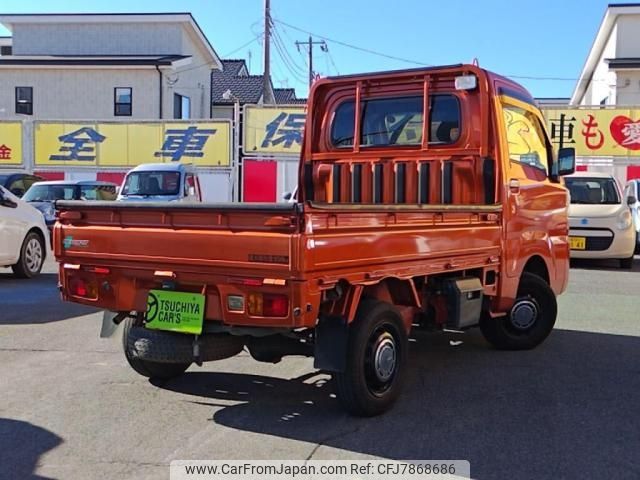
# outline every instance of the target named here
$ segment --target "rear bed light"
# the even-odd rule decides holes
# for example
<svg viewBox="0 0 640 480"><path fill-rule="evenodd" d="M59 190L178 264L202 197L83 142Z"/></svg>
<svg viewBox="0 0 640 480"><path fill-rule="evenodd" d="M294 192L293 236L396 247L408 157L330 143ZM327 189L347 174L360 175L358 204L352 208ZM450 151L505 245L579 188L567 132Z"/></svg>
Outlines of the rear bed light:
<svg viewBox="0 0 640 480"><path fill-rule="evenodd" d="M79 270L81 266L78 264L72 264L66 263L62 265L64 269L73 270Z"/></svg>
<svg viewBox="0 0 640 480"><path fill-rule="evenodd" d="M105 267L88 267L87 266L86 271L93 273L99 274L103 274L105 275L110 273L110 269Z"/></svg>
<svg viewBox="0 0 640 480"><path fill-rule="evenodd" d="M250 293L248 299L248 308L249 314L254 316L275 317L286 317L288 314L289 304L287 295L274 294Z"/></svg>

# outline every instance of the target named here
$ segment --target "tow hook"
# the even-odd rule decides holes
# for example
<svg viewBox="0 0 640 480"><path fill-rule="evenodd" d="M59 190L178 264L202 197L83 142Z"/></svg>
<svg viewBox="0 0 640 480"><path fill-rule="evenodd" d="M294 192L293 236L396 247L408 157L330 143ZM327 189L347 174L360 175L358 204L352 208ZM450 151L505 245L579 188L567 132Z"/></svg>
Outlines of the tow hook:
<svg viewBox="0 0 640 480"><path fill-rule="evenodd" d="M195 335L193 343L193 353L194 361L197 365L201 367L202 366L202 362L200 354L200 343L199 336Z"/></svg>

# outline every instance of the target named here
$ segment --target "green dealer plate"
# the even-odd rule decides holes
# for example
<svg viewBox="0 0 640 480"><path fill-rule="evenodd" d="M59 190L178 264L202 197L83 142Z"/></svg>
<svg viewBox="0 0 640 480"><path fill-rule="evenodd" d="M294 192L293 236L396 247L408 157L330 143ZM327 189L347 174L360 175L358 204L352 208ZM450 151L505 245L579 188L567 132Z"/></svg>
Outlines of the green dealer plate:
<svg viewBox="0 0 640 480"><path fill-rule="evenodd" d="M189 334L201 334L202 330L204 315L205 299L204 295L192 293L178 292L166 290L150 290L147 298L146 327L150 329L164 330Z"/></svg>

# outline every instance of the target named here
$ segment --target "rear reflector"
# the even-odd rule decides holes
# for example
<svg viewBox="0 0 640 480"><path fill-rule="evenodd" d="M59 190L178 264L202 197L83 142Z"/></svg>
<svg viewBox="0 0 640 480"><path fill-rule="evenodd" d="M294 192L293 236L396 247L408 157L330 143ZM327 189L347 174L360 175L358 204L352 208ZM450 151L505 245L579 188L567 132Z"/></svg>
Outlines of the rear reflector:
<svg viewBox="0 0 640 480"><path fill-rule="evenodd" d="M88 282L81 278L77 277L71 277L69 280L69 291L72 295L85 298L93 299L97 298L98 289L96 284L92 282Z"/></svg>

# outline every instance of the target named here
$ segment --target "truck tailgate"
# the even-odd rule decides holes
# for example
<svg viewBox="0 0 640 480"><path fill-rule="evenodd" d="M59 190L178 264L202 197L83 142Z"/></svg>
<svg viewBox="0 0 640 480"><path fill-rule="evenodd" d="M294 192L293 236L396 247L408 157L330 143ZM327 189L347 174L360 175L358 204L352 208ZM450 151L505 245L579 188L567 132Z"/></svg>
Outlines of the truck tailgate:
<svg viewBox="0 0 640 480"><path fill-rule="evenodd" d="M54 252L59 261L82 263L88 261L97 264L148 269L176 268L182 271L207 272L220 268L227 272L238 271L259 273L262 269L289 275L295 269L294 260L295 237L298 231L298 216L294 204L191 204L96 202L58 202L59 220L54 229Z"/></svg>

